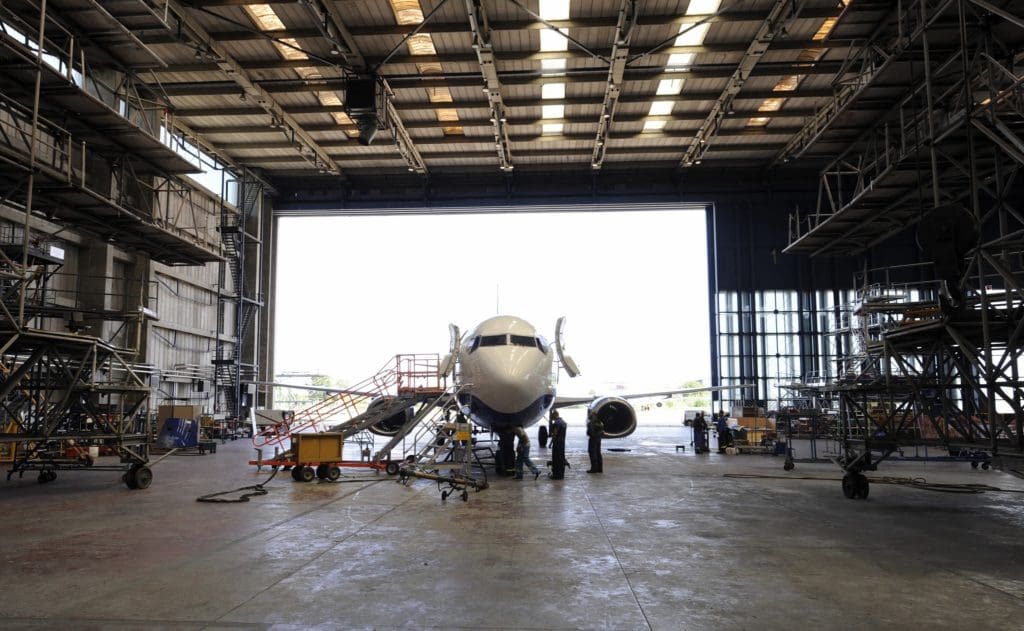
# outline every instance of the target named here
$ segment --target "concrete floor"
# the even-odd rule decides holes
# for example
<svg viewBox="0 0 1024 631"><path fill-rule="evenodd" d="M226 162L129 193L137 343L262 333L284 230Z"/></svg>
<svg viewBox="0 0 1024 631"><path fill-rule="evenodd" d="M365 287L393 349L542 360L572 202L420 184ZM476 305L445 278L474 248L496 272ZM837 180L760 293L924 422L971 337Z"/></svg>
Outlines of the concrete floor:
<svg viewBox="0 0 1024 631"><path fill-rule="evenodd" d="M245 465L252 452L248 440L219 445L216 455L171 457L156 466L153 486L143 491L128 491L113 473L61 473L57 481L42 486L32 477L0 483L0 512L4 517L0 562L0 628L147 629L162 628L257 629L863 629L886 625L902 628L1021 629L1024 616L1024 494L951 495L875 483L867 501L845 500L833 466L800 464L792 473L783 473L781 457L677 454L673 445L689 441L678 427L643 428L627 440L604 444L632 451L605 453L605 475L587 475L582 432L570 427L570 472L563 482L501 479L468 500L442 503L435 484L420 480L406 487L383 475L339 483L298 484L282 474L268 484L269 494L240 505L197 504L196 496L262 481L267 475ZM873 475L915 475L942 482L974 482L1024 491L1024 481L993 471L972 470L966 464L895 464ZM753 473L791 478L726 479L725 473ZM534 446L535 461L546 461L546 451Z"/></svg>

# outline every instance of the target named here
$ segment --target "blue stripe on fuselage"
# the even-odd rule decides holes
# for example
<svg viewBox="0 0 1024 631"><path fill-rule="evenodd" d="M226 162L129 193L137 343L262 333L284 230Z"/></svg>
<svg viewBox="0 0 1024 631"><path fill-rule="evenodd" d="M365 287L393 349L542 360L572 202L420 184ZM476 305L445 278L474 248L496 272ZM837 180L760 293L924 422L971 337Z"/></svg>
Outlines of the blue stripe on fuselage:
<svg viewBox="0 0 1024 631"><path fill-rule="evenodd" d="M535 422L548 411L553 402L553 395L544 395L519 412L511 413L503 413L492 409L475 396L468 394L461 394L459 398L459 403L464 409L468 407L468 413L472 420L484 428L499 432L515 427L527 427Z"/></svg>

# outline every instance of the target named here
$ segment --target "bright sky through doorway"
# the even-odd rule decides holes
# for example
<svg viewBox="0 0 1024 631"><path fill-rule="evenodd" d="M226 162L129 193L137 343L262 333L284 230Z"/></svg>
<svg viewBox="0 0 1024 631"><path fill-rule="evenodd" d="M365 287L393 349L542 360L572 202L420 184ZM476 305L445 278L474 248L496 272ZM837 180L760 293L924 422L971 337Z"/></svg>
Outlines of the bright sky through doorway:
<svg viewBox="0 0 1024 631"><path fill-rule="evenodd" d="M483 319L499 313L520 316L535 325L543 336L553 340L556 317L567 315L566 347L584 374L573 381L563 376L559 391L566 394L609 393L619 384L631 390L677 386L694 378L709 383L709 368L705 213L701 210L660 212L541 213L359 217L282 218L279 225L275 362L277 373L321 373L350 384L362 381L399 353L446 353L448 346L448 322L455 322L464 332Z"/></svg>

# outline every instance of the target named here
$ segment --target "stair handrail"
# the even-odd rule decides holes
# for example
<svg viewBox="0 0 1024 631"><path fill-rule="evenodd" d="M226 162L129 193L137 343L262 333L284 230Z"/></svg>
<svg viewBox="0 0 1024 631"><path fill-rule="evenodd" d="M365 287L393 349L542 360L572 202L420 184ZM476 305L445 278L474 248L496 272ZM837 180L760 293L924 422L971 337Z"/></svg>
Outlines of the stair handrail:
<svg viewBox="0 0 1024 631"><path fill-rule="evenodd" d="M374 400L385 397L397 397L399 385L403 378L402 362L411 357L437 357L430 355L396 355L372 376L355 385L330 395L324 399L296 412L290 419L281 421L269 426L253 436L252 441L255 448L260 449L272 445L284 449L293 434L307 431L322 432L324 424L332 417L345 416L345 422L351 421L366 412L358 410L363 403L367 405Z"/></svg>

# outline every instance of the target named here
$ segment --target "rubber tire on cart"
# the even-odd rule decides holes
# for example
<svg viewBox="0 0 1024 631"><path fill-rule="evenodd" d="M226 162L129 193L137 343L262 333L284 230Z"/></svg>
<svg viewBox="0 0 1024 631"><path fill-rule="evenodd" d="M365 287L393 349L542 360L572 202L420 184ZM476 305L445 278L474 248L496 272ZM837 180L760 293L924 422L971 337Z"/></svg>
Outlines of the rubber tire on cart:
<svg viewBox="0 0 1024 631"><path fill-rule="evenodd" d="M855 492L854 499L867 499L869 493L870 487L868 478L862 474L857 474L854 483Z"/></svg>
<svg viewBox="0 0 1024 631"><path fill-rule="evenodd" d="M984 470L988 470L990 467L990 463L986 461L981 463L981 468Z"/></svg>
<svg viewBox="0 0 1024 631"><path fill-rule="evenodd" d="M399 471L400 466L398 462L392 461L388 461L385 467L385 471L387 474L392 476L396 475Z"/></svg>
<svg viewBox="0 0 1024 631"><path fill-rule="evenodd" d="M463 490L462 494L461 495L461 499L465 502L467 502L469 497L468 490Z"/></svg>
<svg viewBox="0 0 1024 631"><path fill-rule="evenodd" d="M146 466L137 464L133 466L129 472L129 477L134 480L134 489L146 489L151 485L153 478L152 470Z"/></svg>
<svg viewBox="0 0 1024 631"><path fill-rule="evenodd" d="M291 476L294 482L302 482L301 475L303 467L299 466L291 467Z"/></svg>
<svg viewBox="0 0 1024 631"><path fill-rule="evenodd" d="M977 461L971 461L971 468L973 469L977 469L979 465L979 462Z"/></svg>
<svg viewBox="0 0 1024 631"><path fill-rule="evenodd" d="M316 467L315 474L316 478L323 480L327 478L327 474L328 466L325 464L321 464Z"/></svg>
<svg viewBox="0 0 1024 631"><path fill-rule="evenodd" d="M446 501L446 500L448 496L448 491L442 491L441 496L442 501Z"/></svg>
<svg viewBox="0 0 1024 631"><path fill-rule="evenodd" d="M340 478L341 474L340 468L336 465L329 465L327 469L326 478L329 481L336 481Z"/></svg>
<svg viewBox="0 0 1024 631"><path fill-rule="evenodd" d="M300 468L300 481L305 482L311 482L316 476L314 469L310 466L304 466Z"/></svg>
<svg viewBox="0 0 1024 631"><path fill-rule="evenodd" d="M789 471L793 470L795 466L793 462L787 460L784 464L784 469L785 471Z"/></svg>
<svg viewBox="0 0 1024 631"><path fill-rule="evenodd" d="M57 476L56 471L50 470L40 470L37 480L39 484L43 484L48 483L56 479Z"/></svg>
<svg viewBox="0 0 1024 631"><path fill-rule="evenodd" d="M843 476L842 483L842 487L843 495L848 499L854 499L856 490L855 477L856 474L851 473L847 473Z"/></svg>

